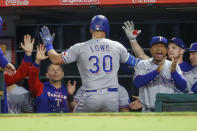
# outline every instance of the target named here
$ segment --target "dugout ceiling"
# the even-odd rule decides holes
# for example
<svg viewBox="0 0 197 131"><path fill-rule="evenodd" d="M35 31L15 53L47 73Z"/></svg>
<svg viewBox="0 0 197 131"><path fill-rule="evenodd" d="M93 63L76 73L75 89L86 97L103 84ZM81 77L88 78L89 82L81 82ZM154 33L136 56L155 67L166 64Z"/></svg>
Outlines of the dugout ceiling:
<svg viewBox="0 0 197 131"><path fill-rule="evenodd" d="M94 3L85 3L87 2L79 3L72 3L75 1L83 1L81 0L57 0L61 3L59 3L55 0L50 0L43 2L36 0L2 0L0 3L0 16L11 16L15 15L25 19L32 18L43 21L44 20L48 21L49 23L54 22L59 22L61 23L65 21L69 22L70 21L81 21L81 22L89 20L96 14L103 14L110 18L108 19L113 22L120 22L124 21L128 19L133 19L138 22L143 23L163 23L175 22L190 21L189 22L197 20L197 1L195 0L136 0L123 0L119 1L109 0L88 0ZM19 5L26 2L27 5ZM67 2L67 4L61 4L63 3Z"/></svg>

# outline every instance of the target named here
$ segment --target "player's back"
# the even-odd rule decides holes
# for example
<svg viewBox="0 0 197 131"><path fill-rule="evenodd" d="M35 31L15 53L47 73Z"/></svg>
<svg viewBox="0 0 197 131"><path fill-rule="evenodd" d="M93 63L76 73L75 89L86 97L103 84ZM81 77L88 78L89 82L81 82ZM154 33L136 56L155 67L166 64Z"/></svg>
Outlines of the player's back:
<svg viewBox="0 0 197 131"><path fill-rule="evenodd" d="M128 59L128 55L127 51L120 43L104 38L100 39L92 39L86 42L78 44L79 51L79 55L77 61L78 68L81 76L83 87L84 88L88 90L106 88L118 85L118 82L117 73L119 69L119 64L120 62L124 63Z"/></svg>

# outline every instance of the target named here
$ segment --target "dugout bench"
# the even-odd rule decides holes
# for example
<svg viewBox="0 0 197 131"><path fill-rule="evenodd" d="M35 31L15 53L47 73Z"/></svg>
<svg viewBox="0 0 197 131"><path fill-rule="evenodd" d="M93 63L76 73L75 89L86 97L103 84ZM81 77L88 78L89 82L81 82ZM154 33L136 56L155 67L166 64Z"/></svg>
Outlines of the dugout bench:
<svg viewBox="0 0 197 131"><path fill-rule="evenodd" d="M197 94L166 94L160 93L156 95L155 110L155 112L182 112L189 111L193 112L195 111L196 113L197 109Z"/></svg>

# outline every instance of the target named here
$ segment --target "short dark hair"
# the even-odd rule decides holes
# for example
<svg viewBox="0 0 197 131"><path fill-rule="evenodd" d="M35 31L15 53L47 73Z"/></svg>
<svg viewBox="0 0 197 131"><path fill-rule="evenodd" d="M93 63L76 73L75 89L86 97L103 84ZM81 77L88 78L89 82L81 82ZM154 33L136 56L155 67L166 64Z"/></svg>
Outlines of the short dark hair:
<svg viewBox="0 0 197 131"><path fill-rule="evenodd" d="M46 66L45 74L46 73L47 73L50 66L50 65L54 64L50 61L49 61ZM63 65L59 65L61 68L63 71Z"/></svg>

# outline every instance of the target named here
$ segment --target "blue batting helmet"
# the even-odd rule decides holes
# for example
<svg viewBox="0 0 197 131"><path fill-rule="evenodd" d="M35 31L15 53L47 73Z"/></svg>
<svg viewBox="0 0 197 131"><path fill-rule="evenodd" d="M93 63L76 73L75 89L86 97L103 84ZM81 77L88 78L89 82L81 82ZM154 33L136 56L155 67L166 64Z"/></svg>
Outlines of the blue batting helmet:
<svg viewBox="0 0 197 131"><path fill-rule="evenodd" d="M104 31L105 32L108 37L109 35L110 26L109 28L109 22L107 18L108 17L106 17L102 15L97 15L93 17L90 24L90 30L99 31Z"/></svg>
<svg viewBox="0 0 197 131"><path fill-rule="evenodd" d="M168 46L168 42L166 38L162 36L154 36L151 41L150 43L150 47L153 47L151 46L157 43L162 43L166 45L167 46Z"/></svg>
<svg viewBox="0 0 197 131"><path fill-rule="evenodd" d="M1 16L0 17L0 34L1 36L1 32L3 25L3 20Z"/></svg>
<svg viewBox="0 0 197 131"><path fill-rule="evenodd" d="M191 52L197 52L197 42L193 43L192 43L189 50Z"/></svg>

